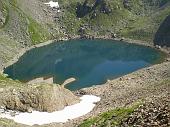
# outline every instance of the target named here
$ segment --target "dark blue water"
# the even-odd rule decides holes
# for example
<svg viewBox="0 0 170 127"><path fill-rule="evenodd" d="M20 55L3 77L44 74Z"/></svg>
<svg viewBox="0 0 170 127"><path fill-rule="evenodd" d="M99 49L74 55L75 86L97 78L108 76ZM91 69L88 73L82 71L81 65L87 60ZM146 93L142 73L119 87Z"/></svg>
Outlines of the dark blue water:
<svg viewBox="0 0 170 127"><path fill-rule="evenodd" d="M62 42L58 42L47 45L39 48L35 48L27 52L14 64L5 69L4 73L8 74L10 78L19 80L25 82L41 77L53 77L55 83L61 84L67 79L73 77L77 80L66 87L71 90L74 90L104 83L109 79L113 79L118 77L132 72L144 67L149 66L160 60L161 56L161 53L154 49L148 47L131 44L126 43L122 42L107 40L71 40L73 41Z"/></svg>

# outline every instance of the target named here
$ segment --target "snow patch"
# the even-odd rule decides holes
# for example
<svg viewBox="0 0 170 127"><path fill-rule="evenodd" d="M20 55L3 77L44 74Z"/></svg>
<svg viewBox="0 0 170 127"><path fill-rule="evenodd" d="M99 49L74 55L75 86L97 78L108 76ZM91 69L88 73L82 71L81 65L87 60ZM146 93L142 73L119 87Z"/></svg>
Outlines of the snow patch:
<svg viewBox="0 0 170 127"><path fill-rule="evenodd" d="M100 101L100 98L92 95L85 95L80 98L81 99L80 103L79 103L69 106L66 107L62 110L50 113L46 112L42 112L34 111L31 113L20 113L16 115L13 117L8 113L6 113L0 114L0 118L5 118L13 120L18 123L29 125L33 125L36 124L40 125L47 124L55 122L64 123L68 121L70 118L70 120L76 118L77 118L86 114L90 112L95 106L95 104L93 103Z"/></svg>
<svg viewBox="0 0 170 127"><path fill-rule="evenodd" d="M43 3L47 5L48 5L53 8L59 8L59 4L60 3L51 1L47 3Z"/></svg>

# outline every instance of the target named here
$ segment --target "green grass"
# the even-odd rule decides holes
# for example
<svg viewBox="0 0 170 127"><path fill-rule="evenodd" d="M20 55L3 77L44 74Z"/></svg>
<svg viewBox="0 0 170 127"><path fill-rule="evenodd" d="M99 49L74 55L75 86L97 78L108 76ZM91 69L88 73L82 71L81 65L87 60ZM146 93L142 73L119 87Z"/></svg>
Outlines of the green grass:
<svg viewBox="0 0 170 127"><path fill-rule="evenodd" d="M62 8L64 8L64 15L61 16L59 24L64 27L66 33L70 35L77 35L79 30L81 26L88 24L89 26L86 31L87 34L92 35L96 34L99 35L105 35L110 34L110 32L116 33L118 35L137 40L142 40L152 42L155 34L160 24L170 12L170 8L169 7L161 8L159 11L159 3L164 2L163 0L157 0L158 5L150 6L151 5L156 2L152 1L154 0L149 1L143 0L131 0L130 5L130 9L126 8L124 8L122 0L111 0L113 1L105 0L106 5L113 11L109 14L105 14L100 12L100 8L102 4L97 7L96 10L97 15L95 18L91 18L92 15L94 11L91 12L84 17L80 19L76 17L76 10L77 2L79 2L83 5L84 0L79 0L81 1L75 0L61 0L57 1L59 2ZM31 17L27 17L27 12L22 12L23 15L25 15L25 20L28 21L28 32L33 45L47 40L53 37L49 34L48 29L48 25L44 27L45 26L41 24L36 21ZM22 11L17 5L17 0L10 2L11 5L16 7L20 12ZM62 31L61 33L53 33L54 37L52 38L58 38L63 35ZM88 0L88 5L91 6L96 1L94 0ZM164 1L168 3L168 0ZM7 20L8 22L8 16L7 18L6 22Z"/></svg>
<svg viewBox="0 0 170 127"><path fill-rule="evenodd" d="M0 88L7 88L11 87L20 88L24 87L24 86L20 81L16 80L15 81L11 79L6 77L5 75L1 74L0 75Z"/></svg>
<svg viewBox="0 0 170 127"><path fill-rule="evenodd" d="M46 32L48 31L44 29L46 28L44 28L34 20L33 19L29 17L28 20L29 18L28 31L30 36L33 44L35 44L46 41L47 39L48 41L49 36L50 36L48 32Z"/></svg>
<svg viewBox="0 0 170 127"><path fill-rule="evenodd" d="M103 113L98 116L93 118L87 119L85 121L78 126L80 127L93 127L91 126L95 125L95 127L105 127L116 126L120 125L122 120L126 118L131 114L132 114L137 107L141 104L141 103L142 102L138 103L132 106L133 107L121 108L117 108L113 110L106 112Z"/></svg>
<svg viewBox="0 0 170 127"><path fill-rule="evenodd" d="M160 25L164 20L170 13L170 6L168 7L167 7L161 10L157 10L152 14L149 16L142 16L137 18L134 22L131 22L127 25L129 26L121 31L122 36L133 39L137 40L141 40L149 42L153 42L153 41L155 34L157 31ZM170 32L170 30L168 29L165 31Z"/></svg>
<svg viewBox="0 0 170 127"><path fill-rule="evenodd" d="M97 16L93 18L91 18L93 11L89 13L85 16L83 18L77 19L75 9L77 4L76 1L77 0L73 0L69 2L65 0L65 14L64 19L60 20L65 23L61 24L66 27L67 28L65 28L68 34L77 34L80 27L82 25L88 24L88 25L93 27L91 28L87 28L86 31L87 34L92 35L96 34L99 35L105 35L110 34L110 32L116 33L119 37L123 36L124 37L133 39L137 40L141 40L149 42L153 42L154 36L160 24L170 12L170 10L169 6L160 9L159 6L161 2L163 2L167 3L168 1L159 0L155 1L137 0L131 0L130 5L130 9L128 9L124 8L122 0L113 0L111 1L105 0L106 3L112 11L110 14L105 14L100 12L100 7L103 5L100 5L95 9ZM96 0L89 0L87 5L91 6L94 1ZM80 1L82 5L84 1ZM70 5L67 4L70 3ZM63 2L62 0L60 1ZM155 5L153 6L150 5Z"/></svg>

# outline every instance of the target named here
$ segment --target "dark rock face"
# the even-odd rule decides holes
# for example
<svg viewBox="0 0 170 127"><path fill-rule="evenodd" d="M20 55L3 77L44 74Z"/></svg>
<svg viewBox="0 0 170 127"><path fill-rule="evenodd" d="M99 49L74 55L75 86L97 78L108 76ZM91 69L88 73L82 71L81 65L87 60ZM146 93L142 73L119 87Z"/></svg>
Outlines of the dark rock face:
<svg viewBox="0 0 170 127"><path fill-rule="evenodd" d="M99 11L101 13L109 14L111 11L111 10L105 1L106 0L94 0L94 3L93 4L89 4L89 0L85 0L83 4L79 3L77 3L77 8L76 6L77 10L76 13L78 18L81 18L92 12L93 14L93 17L95 17L94 15L96 15L96 12ZM97 7L99 7L98 9L97 11Z"/></svg>
<svg viewBox="0 0 170 127"><path fill-rule="evenodd" d="M170 47L170 14L163 22L160 26L156 34L155 35L154 41L154 45L165 46Z"/></svg>
<svg viewBox="0 0 170 127"><path fill-rule="evenodd" d="M77 17L81 18L85 16L86 15L91 12L92 8L87 5L87 0L82 4L84 5L82 5L79 3L77 3L77 12L76 10Z"/></svg>
<svg viewBox="0 0 170 127"><path fill-rule="evenodd" d="M129 1L130 0L124 0L123 2L124 8L129 9L130 8Z"/></svg>

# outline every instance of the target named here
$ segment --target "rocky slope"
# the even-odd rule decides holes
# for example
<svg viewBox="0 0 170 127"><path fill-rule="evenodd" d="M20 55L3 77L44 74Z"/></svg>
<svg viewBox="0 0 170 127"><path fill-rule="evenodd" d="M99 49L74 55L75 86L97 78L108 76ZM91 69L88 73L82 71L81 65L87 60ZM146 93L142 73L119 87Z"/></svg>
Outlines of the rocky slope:
<svg viewBox="0 0 170 127"><path fill-rule="evenodd" d="M47 40L52 39L52 36L58 37L52 34L52 33L56 34L60 33L58 29L54 29L52 28L57 28L57 24L54 24L52 19L51 12L55 13L55 9L54 11L49 8L41 1L35 0L37 1L31 0L30 1L24 0L16 0L12 1L8 0L0 0L0 41L1 46L0 49L0 53L1 51L0 58L0 65L2 65L2 63L6 63L8 61L18 53L22 49L30 46L37 43L43 42Z"/></svg>
<svg viewBox="0 0 170 127"><path fill-rule="evenodd" d="M170 108L170 103L168 97L163 97L165 98L156 98L147 102L146 103L142 105L134 111L134 113L124 120L121 124L122 124L121 127L134 126L145 126L145 127L149 126L162 127L166 127L170 126L170 111L169 106Z"/></svg>
<svg viewBox="0 0 170 127"><path fill-rule="evenodd" d="M167 105L169 101L170 80L170 62L167 62L162 64L151 66L153 67L145 68L143 69L124 76L120 78L110 81L103 85L89 88L82 89L82 90L77 92L80 94L83 93L87 94L91 93L94 95L100 96L101 100L95 108L95 109L92 113L87 115L86 118L89 118L89 116L94 116L91 118L86 120L79 126L82 127L91 127L89 126L99 127L103 126L103 125L107 127L113 126L136 126L134 125L143 126L149 123L148 127L151 127L154 122L161 122L161 120L156 118L155 119L156 115L151 111L147 111L155 106L155 110L158 110L157 113L168 115L167 111L169 110L170 106L170 105ZM142 112L138 111L140 116L136 118L136 113L133 114L135 115L129 116L131 113L132 115L134 110L137 110L134 108L130 108L130 111L125 109L130 106L137 102L141 102L147 105L147 106L143 106L141 107L146 108L148 106L148 109L145 109L142 117ZM165 125L168 125L170 123L169 116L164 116L166 117L161 119L166 121ZM123 111L117 112L119 113L115 115L114 116L115 112L113 109L117 108L121 108L119 107L123 108ZM155 127L163 126L163 123L157 123L159 124ZM135 123L130 123L132 119L137 119L133 121ZM164 110L160 109L161 108L165 108L163 107L169 108ZM82 121L84 119L78 119L78 121ZM149 104L153 102L153 106ZM161 102L156 102L156 100L158 100ZM126 121L122 119L127 118ZM148 112L148 118L146 118ZM114 112L112 114L112 109ZM105 113L102 115L103 111ZM121 124L121 121L125 121L123 122ZM96 116L96 115L97 113L97 117L93 117ZM162 106L159 108L157 107ZM109 115L109 117L106 116ZM72 125L75 126L75 124ZM139 110L141 109L140 107ZM163 112L165 111L166 113ZM130 120L127 119L129 118ZM149 121L144 121L147 120Z"/></svg>

